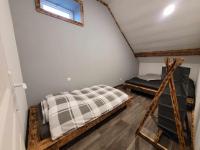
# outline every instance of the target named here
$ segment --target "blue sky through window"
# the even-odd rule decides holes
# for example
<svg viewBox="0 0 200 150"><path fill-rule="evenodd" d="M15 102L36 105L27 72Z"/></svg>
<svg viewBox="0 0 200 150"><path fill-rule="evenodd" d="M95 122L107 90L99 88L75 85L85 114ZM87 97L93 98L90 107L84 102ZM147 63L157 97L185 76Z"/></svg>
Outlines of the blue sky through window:
<svg viewBox="0 0 200 150"><path fill-rule="evenodd" d="M41 7L45 10L54 14L64 17L69 19L73 19L73 12L69 10L63 8L59 6L52 4L54 3L50 3L46 1L42 3L41 2Z"/></svg>

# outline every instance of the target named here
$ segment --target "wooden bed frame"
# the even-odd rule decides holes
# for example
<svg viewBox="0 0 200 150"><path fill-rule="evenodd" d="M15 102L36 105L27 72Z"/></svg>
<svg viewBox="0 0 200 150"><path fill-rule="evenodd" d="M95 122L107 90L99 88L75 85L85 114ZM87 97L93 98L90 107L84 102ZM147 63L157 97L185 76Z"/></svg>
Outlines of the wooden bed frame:
<svg viewBox="0 0 200 150"><path fill-rule="evenodd" d="M37 119L37 116L39 109L37 106L33 106L29 108L29 113L28 132L28 150L58 150L58 149L74 139L90 129L110 116L119 110L129 105L133 96L129 96L128 100L117 107L111 111L90 122L79 128L53 141L52 139L51 141L51 137L41 140L39 134L39 123Z"/></svg>
<svg viewBox="0 0 200 150"><path fill-rule="evenodd" d="M137 85L128 83L124 83L123 86L124 89L126 90L131 89L141 91L143 92L154 96L157 92L158 90L146 87L141 85ZM193 104L193 102L192 98L187 97L189 98L186 99L186 103L189 104Z"/></svg>
<svg viewBox="0 0 200 150"><path fill-rule="evenodd" d="M151 95L156 95L154 94L158 91L154 89L153 89L140 85L132 84L128 83L124 83L123 86L125 90L131 89L136 90L138 90Z"/></svg>

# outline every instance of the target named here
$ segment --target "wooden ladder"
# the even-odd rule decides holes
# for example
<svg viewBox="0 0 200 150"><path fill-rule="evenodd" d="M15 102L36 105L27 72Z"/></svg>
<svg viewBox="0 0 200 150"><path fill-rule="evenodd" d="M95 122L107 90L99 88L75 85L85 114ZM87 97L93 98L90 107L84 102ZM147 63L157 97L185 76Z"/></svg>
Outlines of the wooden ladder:
<svg viewBox="0 0 200 150"><path fill-rule="evenodd" d="M137 130L136 131L136 135L138 135L154 146L156 148L162 150L167 150L167 148L158 143L160 138L162 134L162 132L159 128L154 139L149 137L146 135L141 131L144 126L145 122L148 118L148 117L153 115L155 111L158 106L159 99L168 84L169 84L171 101L172 101L173 112L174 114L176 127L179 143L180 150L185 150L186 146L184 135L183 127L181 122L181 118L179 112L179 108L177 100L176 91L173 76L173 74L177 67L182 64L183 60L184 59L179 58L175 58L172 60L171 61L168 57L165 62L166 64L166 66L167 72L165 77L159 88L154 97L149 108L146 113Z"/></svg>

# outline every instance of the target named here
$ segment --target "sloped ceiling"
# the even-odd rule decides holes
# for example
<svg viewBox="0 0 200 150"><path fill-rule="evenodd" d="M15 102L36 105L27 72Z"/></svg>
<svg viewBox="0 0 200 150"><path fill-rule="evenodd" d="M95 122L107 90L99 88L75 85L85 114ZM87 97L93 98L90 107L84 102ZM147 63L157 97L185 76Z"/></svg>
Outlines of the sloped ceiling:
<svg viewBox="0 0 200 150"><path fill-rule="evenodd" d="M200 48L200 0L153 0L149 1L145 0L103 0L108 4L112 11L116 19L134 50L134 52L152 51L159 50L187 49L188 48ZM175 4L175 8L174 12L170 15L166 17L163 16L163 12L166 7L171 4Z"/></svg>

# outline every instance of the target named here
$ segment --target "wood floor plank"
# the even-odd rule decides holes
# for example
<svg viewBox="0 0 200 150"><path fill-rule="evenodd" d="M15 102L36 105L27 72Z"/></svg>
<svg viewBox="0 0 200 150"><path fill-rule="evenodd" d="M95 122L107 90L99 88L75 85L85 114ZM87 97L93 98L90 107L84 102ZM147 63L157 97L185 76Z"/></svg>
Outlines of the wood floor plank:
<svg viewBox="0 0 200 150"><path fill-rule="evenodd" d="M112 150L119 149L123 149L121 150L126 149L127 149L129 145L130 145L133 140L134 142L135 134L135 129L129 126L127 129L123 130L119 136L114 140L116 141L112 141L114 142L107 148L110 149L114 149Z"/></svg>
<svg viewBox="0 0 200 150"><path fill-rule="evenodd" d="M96 142L100 142L100 145L102 149L109 149L108 147L124 132L122 131L127 129L129 125L123 121L122 120L118 120L120 121L114 126L112 127L114 128L109 128L102 134L100 139ZM95 142L94 144L96 144Z"/></svg>
<svg viewBox="0 0 200 150"><path fill-rule="evenodd" d="M68 149L71 150L82 150L87 149L88 146L101 137L101 135L97 133L93 134L91 134L86 137L88 138L84 138L80 140L80 141L76 143L76 147L73 147L73 146Z"/></svg>

